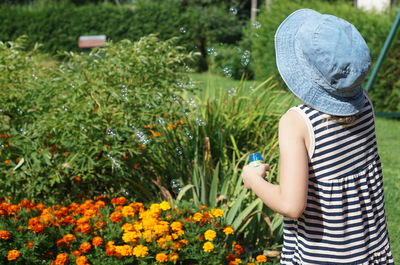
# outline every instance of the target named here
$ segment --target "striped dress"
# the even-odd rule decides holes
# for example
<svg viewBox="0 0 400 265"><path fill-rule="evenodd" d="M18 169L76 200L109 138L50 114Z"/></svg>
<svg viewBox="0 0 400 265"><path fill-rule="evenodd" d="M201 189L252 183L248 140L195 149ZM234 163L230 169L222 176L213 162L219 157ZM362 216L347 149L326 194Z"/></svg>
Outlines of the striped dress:
<svg viewBox="0 0 400 265"><path fill-rule="evenodd" d="M346 126L338 122L328 119L326 115L305 105L300 105L290 109L298 112L304 119L308 126L310 132L309 169L309 178L307 202L305 210L300 218L294 219L284 218L284 244L281 257L281 264L333 264L337 265L364 264L394 264L389 244L384 207L384 200L381 165L377 150L373 110L372 104L365 94L365 105L355 122Z"/></svg>

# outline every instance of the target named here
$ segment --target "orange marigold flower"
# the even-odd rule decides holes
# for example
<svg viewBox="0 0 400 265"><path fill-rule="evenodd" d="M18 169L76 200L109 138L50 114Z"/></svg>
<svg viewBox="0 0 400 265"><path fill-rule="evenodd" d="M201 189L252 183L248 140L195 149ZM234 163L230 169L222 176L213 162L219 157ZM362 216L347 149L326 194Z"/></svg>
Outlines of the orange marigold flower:
<svg viewBox="0 0 400 265"><path fill-rule="evenodd" d="M88 242L85 242L81 243L81 244L79 248L82 253L86 253L90 251L91 249L91 244Z"/></svg>
<svg viewBox="0 0 400 265"><path fill-rule="evenodd" d="M94 228L97 230L101 230L106 226L106 222L104 221L99 221L94 224Z"/></svg>
<svg viewBox="0 0 400 265"><path fill-rule="evenodd" d="M73 250L72 253L73 256L76 257L80 256L82 253L78 250Z"/></svg>
<svg viewBox="0 0 400 265"><path fill-rule="evenodd" d="M115 211L117 212L114 212L111 214L109 219L115 223L117 223L121 222L123 216L121 212Z"/></svg>
<svg viewBox="0 0 400 265"><path fill-rule="evenodd" d="M20 251L14 249L9 251L8 250L8 254L7 258L9 261L14 260L16 260L21 257L21 255Z"/></svg>
<svg viewBox="0 0 400 265"><path fill-rule="evenodd" d="M155 261L162 262L167 262L168 260L168 256L164 253L158 253L155 258L157 260Z"/></svg>
<svg viewBox="0 0 400 265"><path fill-rule="evenodd" d="M86 256L79 256L76 260L76 264L79 265L88 265L88 260Z"/></svg>
<svg viewBox="0 0 400 265"><path fill-rule="evenodd" d="M0 239L5 240L7 240L11 238L11 233L5 230L0 230Z"/></svg>
<svg viewBox="0 0 400 265"><path fill-rule="evenodd" d="M148 247L142 245L139 245L135 246L133 250L133 254L137 257L146 257L144 256L148 255Z"/></svg>
<svg viewBox="0 0 400 265"><path fill-rule="evenodd" d="M178 231L183 229L183 225L182 223L178 221L175 221L170 224L172 225L170 225L172 230L174 231Z"/></svg>
<svg viewBox="0 0 400 265"><path fill-rule="evenodd" d="M264 255L258 255L256 258L257 263L266 262L267 262L267 257Z"/></svg>
<svg viewBox="0 0 400 265"><path fill-rule="evenodd" d="M63 253L59 254L56 256L55 265L63 265L68 263L68 254L66 253Z"/></svg>
<svg viewBox="0 0 400 265"><path fill-rule="evenodd" d="M234 234L234 231L233 227L229 226L226 226L223 230L223 232L227 235Z"/></svg>
<svg viewBox="0 0 400 265"><path fill-rule="evenodd" d="M215 247L213 243L208 241L204 243L203 246L203 250L206 252L211 252L213 251Z"/></svg>
<svg viewBox="0 0 400 265"><path fill-rule="evenodd" d="M114 245L114 241L108 241L106 245L106 255L108 256L112 256L116 254L116 247Z"/></svg>
<svg viewBox="0 0 400 265"><path fill-rule="evenodd" d="M6 160L5 159L4 164L7 166L11 165L11 160Z"/></svg>
<svg viewBox="0 0 400 265"><path fill-rule="evenodd" d="M103 244L104 242L104 240L100 237L94 237L92 240L92 244L95 246L99 246Z"/></svg>
<svg viewBox="0 0 400 265"><path fill-rule="evenodd" d="M247 265L254 265L256 264L252 262L248 262L248 263L245 264Z"/></svg>
<svg viewBox="0 0 400 265"><path fill-rule="evenodd" d="M233 253L231 253L227 255L226 258L227 260L232 261L236 259L237 257L237 255Z"/></svg>
<svg viewBox="0 0 400 265"><path fill-rule="evenodd" d="M66 234L65 236L64 234L63 240L67 243L69 244L70 243L76 239L75 235L71 234Z"/></svg>
<svg viewBox="0 0 400 265"><path fill-rule="evenodd" d="M34 246L34 242L30 241L28 241L27 243L26 241L26 246L28 249L32 249Z"/></svg>
<svg viewBox="0 0 400 265"><path fill-rule="evenodd" d="M127 201L125 197L122 196L117 198L112 198L111 201L112 204L115 205L124 205Z"/></svg>
<svg viewBox="0 0 400 265"><path fill-rule="evenodd" d="M203 216L203 214L197 212L197 214L196 212L193 216L193 220L197 222L200 222Z"/></svg>
<svg viewBox="0 0 400 265"><path fill-rule="evenodd" d="M242 260L238 258L236 258L236 259L229 262L229 265L236 265L242 263Z"/></svg>
<svg viewBox="0 0 400 265"><path fill-rule="evenodd" d="M212 230L208 229L210 230L208 230L204 233L204 237L205 239L210 241L214 240L216 236L216 232Z"/></svg>
<svg viewBox="0 0 400 265"><path fill-rule="evenodd" d="M80 178L82 177L76 176L73 178L73 181L77 182L81 182L82 179Z"/></svg>
<svg viewBox="0 0 400 265"><path fill-rule="evenodd" d="M130 206L124 206L122 209L122 215L125 217L133 217L135 214L134 208Z"/></svg>
<svg viewBox="0 0 400 265"><path fill-rule="evenodd" d="M234 251L239 255L243 254L244 253L244 249L241 245L237 244L235 244L234 247Z"/></svg>

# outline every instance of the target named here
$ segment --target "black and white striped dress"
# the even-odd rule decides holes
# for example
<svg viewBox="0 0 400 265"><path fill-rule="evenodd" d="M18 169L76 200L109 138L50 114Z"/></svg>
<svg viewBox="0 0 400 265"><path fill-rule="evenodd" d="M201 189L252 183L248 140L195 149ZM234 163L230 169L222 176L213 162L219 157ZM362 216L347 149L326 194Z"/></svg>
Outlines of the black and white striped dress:
<svg viewBox="0 0 400 265"><path fill-rule="evenodd" d="M309 163L309 177L307 205L305 210L301 217L297 219L284 218L284 243L281 259L281 264L333 264L337 265L354 264L394 264L388 237L384 207L384 200L381 165L377 150L373 109L370 100L365 96L365 105L354 124L345 126L338 122L328 119L328 116L305 105L297 106L291 109L300 113L309 127L311 134L310 138Z"/></svg>

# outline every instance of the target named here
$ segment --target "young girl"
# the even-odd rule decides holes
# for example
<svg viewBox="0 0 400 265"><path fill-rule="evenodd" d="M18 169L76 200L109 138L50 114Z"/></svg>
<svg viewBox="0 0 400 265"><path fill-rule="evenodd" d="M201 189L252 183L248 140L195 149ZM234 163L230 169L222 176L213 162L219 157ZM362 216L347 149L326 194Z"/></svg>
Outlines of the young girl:
<svg viewBox="0 0 400 265"><path fill-rule="evenodd" d="M365 41L355 27L346 21L331 15L321 14L311 9L302 9L294 12L282 22L275 35L276 61L280 73L288 88L305 103L292 108L281 117L279 125L280 165L280 185L275 185L263 180L269 165L257 167L245 166L242 172L244 186L251 189L270 208L284 215L284 237L281 264L394 264L389 244L384 208L384 201L381 166L377 150L372 104L361 86L370 66L370 53Z"/></svg>

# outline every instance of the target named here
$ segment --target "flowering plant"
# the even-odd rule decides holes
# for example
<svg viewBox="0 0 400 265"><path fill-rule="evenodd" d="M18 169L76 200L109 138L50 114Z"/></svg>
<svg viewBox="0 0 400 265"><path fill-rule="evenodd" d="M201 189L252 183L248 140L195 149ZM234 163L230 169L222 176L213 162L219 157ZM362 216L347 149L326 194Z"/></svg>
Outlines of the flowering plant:
<svg viewBox="0 0 400 265"><path fill-rule="evenodd" d="M265 263L267 259L263 254L255 257L247 256L244 249L237 240L234 229L224 223L224 210L202 206L198 209L180 209L165 201L147 206L139 202L128 202L125 197L108 199L101 195L93 200L87 200L79 204L75 202L65 206L60 205L46 206L42 203L34 203L25 199L16 204L4 199L0 200L0 264L49 264L53 265L74 264L82 265L97 264L239 264Z"/></svg>

